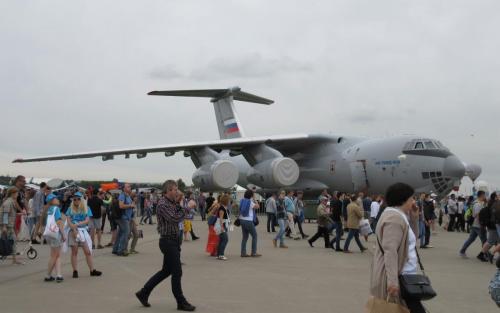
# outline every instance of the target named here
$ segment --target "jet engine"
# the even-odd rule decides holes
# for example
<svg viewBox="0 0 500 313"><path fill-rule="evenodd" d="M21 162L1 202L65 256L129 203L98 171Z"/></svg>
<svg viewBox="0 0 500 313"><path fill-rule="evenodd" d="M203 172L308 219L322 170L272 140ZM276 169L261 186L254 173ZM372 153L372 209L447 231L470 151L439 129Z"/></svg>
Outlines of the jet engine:
<svg viewBox="0 0 500 313"><path fill-rule="evenodd" d="M201 191L211 191L228 189L234 186L237 182L239 175L238 169L234 163L228 160L217 160L212 163L204 164L195 171L192 177L192 180L195 185L200 187Z"/></svg>
<svg viewBox="0 0 500 313"><path fill-rule="evenodd" d="M251 168L247 174L247 180L251 183L264 188L271 188L284 187L292 185L298 180L300 172L298 165L293 159L285 157L278 157L268 160L262 161Z"/></svg>
<svg viewBox="0 0 500 313"><path fill-rule="evenodd" d="M469 177L472 181L475 181L480 175L482 171L482 167L476 164L464 164L465 166L465 175Z"/></svg>

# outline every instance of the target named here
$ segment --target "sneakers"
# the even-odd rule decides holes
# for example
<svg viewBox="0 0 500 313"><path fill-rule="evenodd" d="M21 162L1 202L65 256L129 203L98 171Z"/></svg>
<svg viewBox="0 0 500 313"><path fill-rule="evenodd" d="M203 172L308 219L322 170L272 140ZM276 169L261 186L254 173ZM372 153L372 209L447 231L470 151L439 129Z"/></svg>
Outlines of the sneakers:
<svg viewBox="0 0 500 313"><path fill-rule="evenodd" d="M51 276L50 277L46 277L44 278L44 282L51 282L55 280L55 278Z"/></svg>
<svg viewBox="0 0 500 313"><path fill-rule="evenodd" d="M73 273L72 277L74 278L78 278L79 277L78 273L79 272L75 270L74 272L73 270Z"/></svg>
<svg viewBox="0 0 500 313"><path fill-rule="evenodd" d="M488 262L488 260L484 254L485 253L481 252L477 255L477 259L478 259L483 262Z"/></svg>
<svg viewBox="0 0 500 313"><path fill-rule="evenodd" d="M55 279L57 283L60 283L64 281L64 278L61 276L57 276L59 277L55 277L57 278Z"/></svg>
<svg viewBox="0 0 500 313"><path fill-rule="evenodd" d="M459 252L459 256L463 258L468 258L468 255L467 257L466 253Z"/></svg>
<svg viewBox="0 0 500 313"><path fill-rule="evenodd" d="M217 259L220 260L224 261L228 260L228 258L224 256L218 256Z"/></svg>
<svg viewBox="0 0 500 313"><path fill-rule="evenodd" d="M102 272L98 271L95 269L90 272L90 276L101 276L102 274Z"/></svg>
<svg viewBox="0 0 500 313"><path fill-rule="evenodd" d="M138 254L139 252L135 250L130 250L129 254Z"/></svg>
<svg viewBox="0 0 500 313"><path fill-rule="evenodd" d="M276 249L277 245L277 241L278 240L274 239L272 241L273 243L273 245Z"/></svg>
<svg viewBox="0 0 500 313"><path fill-rule="evenodd" d="M301 240L301 238L299 237L295 237L294 240Z"/></svg>
<svg viewBox="0 0 500 313"><path fill-rule="evenodd" d="M278 247L281 248L288 249L288 246L287 246L283 244Z"/></svg>
<svg viewBox="0 0 500 313"><path fill-rule="evenodd" d="M177 309L179 311L189 311L191 312L196 310L196 307L192 305L186 301L185 302L179 303L178 302Z"/></svg>
<svg viewBox="0 0 500 313"><path fill-rule="evenodd" d="M241 257L244 258L250 257L250 255L246 254L242 254Z"/></svg>
<svg viewBox="0 0 500 313"><path fill-rule="evenodd" d="M252 254L251 257L256 258L263 256L262 255L257 253L256 254Z"/></svg>
<svg viewBox="0 0 500 313"><path fill-rule="evenodd" d="M137 298L144 307L150 307L151 305L149 304L148 299L149 295L143 290L145 289L141 289L141 290L135 293L135 294Z"/></svg>
<svg viewBox="0 0 500 313"><path fill-rule="evenodd" d="M103 249L104 248L100 243L97 247L97 249Z"/></svg>

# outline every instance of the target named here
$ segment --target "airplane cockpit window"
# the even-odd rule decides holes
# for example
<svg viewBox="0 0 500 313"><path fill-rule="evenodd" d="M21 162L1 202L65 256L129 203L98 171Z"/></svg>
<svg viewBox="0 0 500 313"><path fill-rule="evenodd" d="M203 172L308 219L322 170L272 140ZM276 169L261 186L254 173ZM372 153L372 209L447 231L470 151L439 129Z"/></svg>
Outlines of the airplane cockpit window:
<svg viewBox="0 0 500 313"><path fill-rule="evenodd" d="M424 146L422 142L417 142L415 145L415 150L423 150L424 148Z"/></svg>
<svg viewBox="0 0 500 313"><path fill-rule="evenodd" d="M425 144L426 149L436 149L436 148L435 144L431 141L426 141Z"/></svg>

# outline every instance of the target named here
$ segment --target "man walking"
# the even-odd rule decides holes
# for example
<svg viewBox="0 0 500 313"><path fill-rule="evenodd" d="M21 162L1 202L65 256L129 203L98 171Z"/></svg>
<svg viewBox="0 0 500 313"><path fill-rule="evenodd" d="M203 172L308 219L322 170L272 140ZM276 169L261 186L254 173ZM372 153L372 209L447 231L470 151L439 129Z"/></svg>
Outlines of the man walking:
<svg viewBox="0 0 500 313"><path fill-rule="evenodd" d="M453 193L447 203L448 207L449 220L448 229L446 229L450 232L455 230L455 226L457 217L458 209L458 204L457 202L454 194Z"/></svg>
<svg viewBox="0 0 500 313"><path fill-rule="evenodd" d="M277 211L276 200L277 196L274 192L266 201L265 205L267 217L267 231L268 233L272 232L276 232L275 227L275 226L277 222L276 215Z"/></svg>
<svg viewBox="0 0 500 313"><path fill-rule="evenodd" d="M434 209L435 209L433 200L431 198L430 194L426 194L423 203L423 208L425 233L424 236L425 236L424 245L419 248L431 248L433 247L428 244L430 243L431 229L432 222L434 215Z"/></svg>
<svg viewBox="0 0 500 313"><path fill-rule="evenodd" d="M48 186L43 181L40 185L40 189L36 192L33 198L33 202L32 206L33 210L33 215L32 219L29 224L31 226L30 229L31 238L32 244L41 244L36 240L37 236L37 228L41 226L39 224L41 215L45 204L45 198L47 193L46 191ZM33 231L33 227L36 229Z"/></svg>
<svg viewBox="0 0 500 313"><path fill-rule="evenodd" d="M205 196L201 191L200 194L198 198L198 208L203 222L204 221L206 220L206 200Z"/></svg>
<svg viewBox="0 0 500 313"><path fill-rule="evenodd" d="M150 294L156 286L169 276L172 275L171 283L173 294L177 302L177 309L181 311L195 311L196 307L190 304L183 295L181 284L182 270L180 258L180 252L179 223L184 219L185 211L176 201L178 189L176 182L172 180L167 180L163 186L163 195L158 202L157 211L158 231L160 235L159 247L163 255L163 264L162 269L150 278L141 290L135 294L143 306L149 307L148 299Z"/></svg>
<svg viewBox="0 0 500 313"><path fill-rule="evenodd" d="M288 224L289 230L287 233L287 237L291 237L295 240L300 240L300 239L297 235L294 223L295 206L293 200L293 191L289 191L287 195L284 200L285 209L288 219Z"/></svg>
<svg viewBox="0 0 500 313"><path fill-rule="evenodd" d="M476 239L479 236L481 243L481 247L487 240L485 231L481 227L479 219L479 213L486 205L486 197L484 191L480 190L477 194L477 198L476 202L474 202L473 206L472 215L474 219L468 239L464 243L459 253L460 257L467 258L466 251L467 249ZM477 256L481 261L485 260L484 254L482 252Z"/></svg>

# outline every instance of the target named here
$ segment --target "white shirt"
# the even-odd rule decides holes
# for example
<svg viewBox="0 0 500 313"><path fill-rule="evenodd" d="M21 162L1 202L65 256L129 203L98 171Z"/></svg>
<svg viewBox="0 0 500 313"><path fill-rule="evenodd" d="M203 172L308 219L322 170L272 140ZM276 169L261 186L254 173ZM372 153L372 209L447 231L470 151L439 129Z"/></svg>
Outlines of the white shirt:
<svg viewBox="0 0 500 313"><path fill-rule="evenodd" d="M376 201L373 201L371 204L370 209L370 217L372 218L376 218L378 214L380 208L380 204Z"/></svg>
<svg viewBox="0 0 500 313"><path fill-rule="evenodd" d="M390 208L385 209L388 210L392 210L398 212L402 216L409 228L408 233L408 260L403 267L402 274L413 274L417 273L417 269L418 259L416 249L416 237L413 231L410 226L406 215L398 209Z"/></svg>

